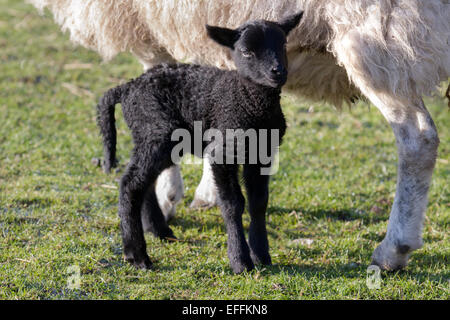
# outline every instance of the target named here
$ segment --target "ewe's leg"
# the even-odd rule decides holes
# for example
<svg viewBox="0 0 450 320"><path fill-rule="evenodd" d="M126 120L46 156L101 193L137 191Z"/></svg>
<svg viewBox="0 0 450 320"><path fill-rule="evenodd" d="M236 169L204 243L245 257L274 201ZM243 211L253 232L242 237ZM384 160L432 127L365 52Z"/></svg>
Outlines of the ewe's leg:
<svg viewBox="0 0 450 320"><path fill-rule="evenodd" d="M152 67L158 64L163 63L174 63L177 61L163 48L155 48L153 43L149 43L147 47L141 48L133 48L131 51L132 53L138 60L143 66L144 71L146 71Z"/></svg>
<svg viewBox="0 0 450 320"><path fill-rule="evenodd" d="M157 180L156 185L156 193L159 205L165 218L166 222L175 216L176 212L176 206L181 200L184 195L184 188L183 181L181 175L180 168L178 165L174 165L162 171Z"/></svg>
<svg viewBox="0 0 450 320"><path fill-rule="evenodd" d="M176 204L181 198L182 194L182 188L173 192L167 184L167 181L162 181L159 186L160 188L165 187L164 191L168 190L168 194L161 192L161 189L158 190L157 182L162 177L166 177L165 172L170 174L169 179L179 174L179 168L173 164L170 158L171 144L164 144L160 147L154 147L151 151L147 148L148 153L153 152L149 155L152 157L152 164L151 169L154 176L146 193L141 211L141 217L144 229L144 231L151 232L157 237L162 239L171 238L175 238L171 229L168 227L167 222L169 216L165 216L164 213L175 213L175 207L171 207L169 211L168 207L172 203ZM162 208L166 208L167 212L162 211ZM161 196L157 199L157 194ZM164 207L160 205L163 202ZM167 135L171 134L168 131Z"/></svg>
<svg viewBox="0 0 450 320"><path fill-rule="evenodd" d="M401 101L394 98L381 100L376 95L367 96L375 103L392 126L396 139L398 150L398 166L397 189L385 238L372 254L373 263L387 270L400 269L406 266L410 252L422 246L422 227L427 204L427 196L435 163L439 141L435 126L421 99L412 99L408 101Z"/></svg>
<svg viewBox="0 0 450 320"><path fill-rule="evenodd" d="M212 165L213 172L218 188L219 203L226 226L228 237L228 255L231 267L235 273L240 273L246 270L251 270L254 266L250 257L249 248L245 239L244 231L242 223L242 216L244 209L245 201L240 188L237 173L237 165Z"/></svg>
<svg viewBox="0 0 450 320"><path fill-rule="evenodd" d="M423 81L423 79L412 79L411 76L417 76L421 73L410 72L408 64L400 64L383 45L379 44L374 38L360 33L362 29L348 31L335 41L334 47L338 61L344 66L350 78L366 97L379 109L390 124L395 134L398 150L398 165L397 188L385 238L374 252L372 258L374 263L385 269L397 269L405 267L411 251L420 248L422 244L422 228L427 202L427 195L434 166L439 142L435 126L420 97L415 92L414 83ZM396 87L400 87L405 92L410 92L401 96L395 93ZM387 43L394 52L398 52L394 40ZM417 61L414 67L421 68L426 61Z"/></svg>
<svg viewBox="0 0 450 320"><path fill-rule="evenodd" d="M217 190L209 158L205 157L203 161L203 174L200 183L197 188L195 194L194 199L190 206L191 208L210 207L217 205Z"/></svg>
<svg viewBox="0 0 450 320"><path fill-rule="evenodd" d="M153 233L157 237L161 239L175 238L173 232L167 224L166 220L161 209L156 196L154 183L148 188L143 204L141 211L141 217L144 231Z"/></svg>
<svg viewBox="0 0 450 320"><path fill-rule="evenodd" d="M251 251L251 257L254 263L267 265L271 264L271 260L269 252L269 246L267 236L265 215L267 207L269 190L268 188L269 182L269 175L261 175L261 167L256 165L245 165L243 173L245 184L247 191L247 196L249 203L249 212L251 217L251 221L249 231L249 244Z"/></svg>

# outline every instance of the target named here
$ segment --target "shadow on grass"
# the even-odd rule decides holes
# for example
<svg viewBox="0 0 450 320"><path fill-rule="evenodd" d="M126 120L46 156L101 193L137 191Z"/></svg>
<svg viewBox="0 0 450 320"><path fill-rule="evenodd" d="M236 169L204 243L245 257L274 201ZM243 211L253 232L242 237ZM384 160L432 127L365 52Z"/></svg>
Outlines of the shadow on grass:
<svg viewBox="0 0 450 320"><path fill-rule="evenodd" d="M336 209L322 209L320 208L312 210L299 207L293 207L287 208L276 206L272 206L267 209L267 215L279 215L288 214L292 212L301 212L302 216L311 219L311 218L318 219L329 219L335 221L349 221L360 220L366 223L377 223L388 219L388 215L386 214L360 213L356 210L352 208Z"/></svg>
<svg viewBox="0 0 450 320"><path fill-rule="evenodd" d="M51 206L55 203L53 199L49 197L44 197L36 196L34 197L24 198L20 198L14 199L10 202L14 205L18 207L33 208L46 208Z"/></svg>
<svg viewBox="0 0 450 320"><path fill-rule="evenodd" d="M339 278L365 278L367 274L367 268L370 264L373 248L363 247L350 248L342 248L342 255L347 255L351 261L362 259L365 263L328 264L324 263L308 264L275 264L270 266L258 267L257 271L251 272L261 272L263 276L276 275L282 273L292 276L299 274L307 278L319 277L328 280ZM450 275L446 272L441 274L428 273L423 271L417 272L413 270L431 270L438 262L448 264L448 257L443 253L430 255L419 252L413 252L411 259L411 265L402 271L389 272L383 271L382 276L388 278L398 276L412 279L422 282L427 280L441 283L446 282ZM335 221L347 221L362 220L366 224L386 221L388 217L372 215L368 216L360 215L352 209L324 210L325 209L307 210L300 208L285 208L276 206L268 208L268 214L283 215L293 212L301 212L303 217L325 219ZM220 216L213 213L217 219L195 217L196 210L191 210L186 215L175 217L170 224L176 226L180 226L183 230L200 228L217 229L226 234L225 227ZM155 261L154 272L170 272L181 269L187 271L192 269L191 264L171 265ZM319 248L297 247L302 256L314 261L319 261L323 254ZM209 263L202 266L202 273L208 274L220 271L227 275L234 275L229 267L224 268L221 264ZM209 239L201 239L183 240L182 234L179 234L181 241L196 246L205 247L209 246ZM378 243L383 239L383 235L373 233L362 236ZM335 256L339 256L341 252L335 252Z"/></svg>
<svg viewBox="0 0 450 320"><path fill-rule="evenodd" d="M307 281L317 277L323 280L346 279L366 279L368 275L367 269L370 264L358 264L350 266L348 264L334 265L329 265L317 264L313 265L291 264L274 264L269 266L259 266L254 270L244 273L243 275L247 274L254 275L259 274L264 277L275 276L282 274L290 277L301 276ZM191 265L174 266L174 265L163 264L156 262L154 265L153 272L180 272L180 268L184 272L192 271L197 278L210 278L212 274L222 274L226 276L240 276L233 273L230 267L224 267L223 265L207 264L201 267L201 270L193 270ZM422 283L426 281L443 284L447 283L449 274L448 273L438 274L423 272L415 272L407 268L403 270L393 271L381 271L381 278L385 281L397 279L412 280ZM433 264L422 265L423 268L432 267Z"/></svg>
<svg viewBox="0 0 450 320"><path fill-rule="evenodd" d="M361 249L356 248L349 252L348 249L342 250L342 254L346 253L350 257L355 258L359 256L365 263L358 263L354 262L346 263L319 263L322 253L318 248L306 248L300 248L303 257L308 257L308 261L296 263L278 263L268 266L260 266L246 274L251 276L259 274L264 277L283 275L291 277L300 276L306 280L306 281L319 278L322 280L347 279L365 279L368 275L367 269L370 264L370 257L372 250L367 248ZM395 280L410 280L422 283L429 281L438 284L446 285L450 275L448 271L437 272L433 272L437 263L448 265L448 257L443 253L429 255L421 252L414 252L410 260L410 265L403 270L395 271L382 271L381 274L383 281ZM221 259L214 262L210 262L200 265L195 263L186 255L186 263L171 263L163 262L150 256L150 258L154 264L152 270L147 272L180 273L191 274L199 280L206 278L210 278L212 274L220 274L226 276L240 276L234 274L228 265L224 265ZM113 259L109 260L108 267L123 268L129 268L128 263L123 260L120 248ZM311 259L318 262L311 263Z"/></svg>
<svg viewBox="0 0 450 320"><path fill-rule="evenodd" d="M309 210L299 207L288 207L288 208L276 206L270 206L267 210L267 215L287 215L293 212L301 212L302 216L308 219L323 219L335 221L351 221L360 220L366 224L376 223L389 220L388 214L360 213L353 208L335 209L321 209ZM182 217L181 216L177 216L169 223L176 226L180 226L185 229L204 227L209 228L215 228L219 227L221 231L226 232L221 216L216 214L210 214L219 217L220 223L213 221L202 221L196 218L196 210L190 209L188 213Z"/></svg>
<svg viewBox="0 0 450 320"><path fill-rule="evenodd" d="M183 230L204 228L207 229L219 229L221 233L226 233L225 225L221 216L219 221L212 221L209 219L206 221L198 219L197 220L195 216L191 218L189 214L189 216L177 216L169 222L169 226L180 226Z"/></svg>

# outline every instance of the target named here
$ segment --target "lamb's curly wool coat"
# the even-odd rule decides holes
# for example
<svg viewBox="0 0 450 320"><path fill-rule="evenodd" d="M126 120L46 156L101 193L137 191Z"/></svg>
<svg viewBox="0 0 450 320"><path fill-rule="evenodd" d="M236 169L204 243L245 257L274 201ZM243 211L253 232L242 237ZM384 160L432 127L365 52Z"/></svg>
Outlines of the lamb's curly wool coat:
<svg viewBox="0 0 450 320"><path fill-rule="evenodd" d="M114 104L122 103L124 117L132 132L135 143L141 143L142 133L149 129L142 123L148 123L152 125L153 136L157 139L166 139L170 145L177 144L171 140L171 133L177 129L185 129L194 137L194 124L197 120L202 126L202 133L211 128L217 129L225 138L227 129L278 129L281 138L286 130L285 120L280 107L280 98L281 88L262 88L242 77L235 71L226 71L211 67L183 64L159 64L139 77L119 86L109 90L102 98L98 106L99 110L99 123L104 139L105 151L104 168L108 173L115 164L116 132L114 122ZM201 150L208 145L209 141L204 141ZM195 145L193 140L190 146ZM190 152L195 152L193 147ZM202 157L203 153L197 155Z"/></svg>
<svg viewBox="0 0 450 320"><path fill-rule="evenodd" d="M351 103L352 97L363 95L379 109L391 126L396 137L399 159L397 189L386 236L373 255L373 262L388 270L405 266L411 251L422 247L422 228L427 202L427 195L436 158L439 141L434 124L422 101L422 96L432 93L440 83L450 77L450 2L446 0L239 0L178 0L124 0L110 1L88 0L29 0L38 8L48 7L64 30L69 30L73 41L98 51L106 60L121 51L130 51L147 67L162 61L184 60L210 64L225 68L234 68L230 58L225 50L212 46L203 29L204 23L234 27L247 20L261 18L272 20L302 9L305 13L301 23L289 36L288 54L290 63L288 82L284 89L304 97L330 102L339 107L344 102ZM195 198L214 204L215 195L209 174L204 176Z"/></svg>
<svg viewBox="0 0 450 320"><path fill-rule="evenodd" d="M98 123L102 133L105 149L106 170L110 169L115 160L115 141L114 108L116 103L121 102L125 120L131 130L135 146L130 162L124 175L121 180L119 204L124 253L128 261L140 268L149 268L151 263L146 253L142 230L149 231L162 239L174 238L174 234L165 222L161 210L157 205L154 184L159 174L165 169L173 165L171 151L178 142L172 140L172 133L176 130L183 129L188 131L191 137L195 137L194 126L196 121L200 122L205 130L213 128L225 137L229 129L239 129L245 131L252 129L277 130L278 139L282 138L287 127L280 105L280 87L273 88L257 84L233 71L226 71L215 68L194 65L178 64L176 65L158 65L134 80L110 90L103 96L98 105ZM244 208L244 198L240 190L236 162L214 165L213 169L220 199L221 210L226 223L228 236L228 253L232 269L237 273L254 268L248 246L244 236L241 218ZM258 162L250 164L247 156L244 166L244 178L248 192L250 213L252 220L250 227L249 244L255 257L253 261L270 264L270 258L264 217L268 196L268 177L263 175L259 171L263 166ZM271 139L267 137L258 139L257 144L270 145ZM231 149L228 142L222 141L226 146L225 152L235 154L237 147ZM143 206L139 205L139 201L143 201ZM281 143L277 140L276 147ZM137 219L142 221L142 227ZM257 196L251 196L256 192Z"/></svg>

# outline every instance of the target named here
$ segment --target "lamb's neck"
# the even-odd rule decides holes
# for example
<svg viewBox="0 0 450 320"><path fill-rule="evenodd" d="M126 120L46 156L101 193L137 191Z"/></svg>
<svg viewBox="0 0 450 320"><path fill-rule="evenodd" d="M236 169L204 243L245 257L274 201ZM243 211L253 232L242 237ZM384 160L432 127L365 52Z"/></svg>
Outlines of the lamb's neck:
<svg viewBox="0 0 450 320"><path fill-rule="evenodd" d="M269 111L274 108L280 106L280 100L281 88L274 88L262 85L254 82L242 76L239 76L240 83L242 84L242 88L241 92L245 98L251 101L253 106L260 111L264 110Z"/></svg>

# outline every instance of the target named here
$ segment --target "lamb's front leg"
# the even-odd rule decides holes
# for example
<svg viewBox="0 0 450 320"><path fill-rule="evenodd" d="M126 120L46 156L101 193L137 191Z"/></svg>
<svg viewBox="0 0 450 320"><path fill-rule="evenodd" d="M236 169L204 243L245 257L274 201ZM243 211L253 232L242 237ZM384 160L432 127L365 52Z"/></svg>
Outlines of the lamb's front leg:
<svg viewBox="0 0 450 320"><path fill-rule="evenodd" d="M398 150L398 165L397 188L395 197L389 220L386 236L374 252L372 258L372 263L378 265L384 269L391 270L401 269L406 266L410 253L422 246L422 229L427 203L427 196L435 163L439 141L436 129L432 119L420 98L408 100L401 100L395 97L382 99L373 95L369 97L377 106L390 123L395 134Z"/></svg>
<svg viewBox="0 0 450 320"><path fill-rule="evenodd" d="M244 211L245 200L242 194L237 175L237 165L213 165L212 169L216 182L219 199L219 204L226 226L228 238L227 244L228 248L228 255L230 262L230 266L235 273L240 273L246 270L250 270L254 268L250 255L250 251L246 241L242 221L242 215Z"/></svg>
<svg viewBox="0 0 450 320"><path fill-rule="evenodd" d="M269 195L269 176L261 174L261 166L257 165L250 165L246 164L243 171L245 184L247 191L247 196L249 204L249 211L251 218L249 233L249 244L251 251L251 258L255 264L271 265L271 258L269 252L269 247L266 226L266 220L265 218Z"/></svg>

